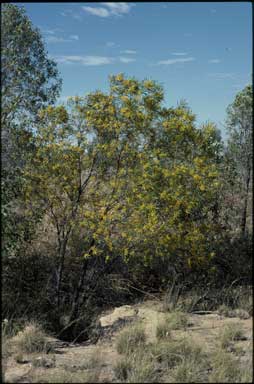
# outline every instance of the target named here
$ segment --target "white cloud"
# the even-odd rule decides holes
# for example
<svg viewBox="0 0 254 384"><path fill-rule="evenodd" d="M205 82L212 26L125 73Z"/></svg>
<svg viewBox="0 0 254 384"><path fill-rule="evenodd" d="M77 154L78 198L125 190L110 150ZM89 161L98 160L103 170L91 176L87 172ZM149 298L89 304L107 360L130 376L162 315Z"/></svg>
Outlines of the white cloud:
<svg viewBox="0 0 254 384"><path fill-rule="evenodd" d="M124 50L122 51L121 52L121 53L130 54L135 54L138 52L134 50Z"/></svg>
<svg viewBox="0 0 254 384"><path fill-rule="evenodd" d="M47 43L59 43L70 42L75 40L77 41L79 40L79 36L77 35L71 35L67 38L66 38L59 36L56 35L57 32L63 32L63 30L58 28L54 28L56 29L49 29L43 30L42 28L42 32L46 35L45 38L45 39Z"/></svg>
<svg viewBox="0 0 254 384"><path fill-rule="evenodd" d="M82 19L81 15L73 12L73 10L69 9L63 11L59 14L62 16L67 17L71 17L78 20L82 20Z"/></svg>
<svg viewBox="0 0 254 384"><path fill-rule="evenodd" d="M209 63L216 64L221 62L221 60L219 59L212 59L208 61Z"/></svg>
<svg viewBox="0 0 254 384"><path fill-rule="evenodd" d="M117 57L93 56L87 55L84 56L80 55L79 55L65 55L61 56L51 57L55 60L60 64L75 64L87 66L93 66L106 65L115 63L119 62L127 64L136 61L134 58L121 56Z"/></svg>
<svg viewBox="0 0 254 384"><path fill-rule="evenodd" d="M130 10L133 5L134 7L134 4L132 4L124 2L106 2L101 4L109 8L111 13L115 15L120 15L129 13Z"/></svg>
<svg viewBox="0 0 254 384"><path fill-rule="evenodd" d="M191 57L189 57L187 58L171 59L159 61L157 64L160 65L170 65L180 63L190 62L195 60L195 58Z"/></svg>
<svg viewBox="0 0 254 384"><path fill-rule="evenodd" d="M120 62L124 63L128 63L136 61L136 59L128 57L119 57Z"/></svg>
<svg viewBox="0 0 254 384"><path fill-rule="evenodd" d="M51 30L47 29L48 30L42 30L43 33L53 35L55 34L55 30Z"/></svg>
<svg viewBox="0 0 254 384"><path fill-rule="evenodd" d="M213 78L216 79L220 80L223 79L235 79L235 74L233 73L209 73L208 76Z"/></svg>
<svg viewBox="0 0 254 384"><path fill-rule="evenodd" d="M188 54L185 52L175 52L173 53L172 54L172 55L177 56L184 56Z"/></svg>
<svg viewBox="0 0 254 384"><path fill-rule="evenodd" d="M59 28L49 29L45 29L42 27L40 27L42 32L43 33L49 35L54 35L58 32L63 32L63 30Z"/></svg>
<svg viewBox="0 0 254 384"><path fill-rule="evenodd" d="M89 13L96 16L103 17L108 17L110 16L110 12L107 9L99 7L95 7L83 6L82 9L88 13Z"/></svg>
<svg viewBox="0 0 254 384"><path fill-rule="evenodd" d="M113 47L117 45L115 43L110 41L111 42L107 42L106 45L108 47Z"/></svg>
<svg viewBox="0 0 254 384"><path fill-rule="evenodd" d="M78 41L79 40L79 36L77 35L70 35L69 37L70 39Z"/></svg>
<svg viewBox="0 0 254 384"><path fill-rule="evenodd" d="M61 37L53 36L47 36L46 38L46 42L49 43L59 43L68 42L72 41L70 39L66 39Z"/></svg>
<svg viewBox="0 0 254 384"><path fill-rule="evenodd" d="M98 7L82 6L82 9L86 12L92 15L105 18L107 17L114 16L121 16L130 12L131 7L132 7L136 4L132 4L124 2L105 2L103 3L99 3L104 7Z"/></svg>
<svg viewBox="0 0 254 384"><path fill-rule="evenodd" d="M59 56L55 57L55 59L58 63L63 64L77 64L87 66L94 66L111 64L114 60L115 59L110 57L96 56L70 56L64 55L66 56Z"/></svg>
<svg viewBox="0 0 254 384"><path fill-rule="evenodd" d="M49 35L51 36L47 36L45 40L46 40L47 43L61 43L77 41L79 40L79 37L76 35L70 35L69 38L57 37L58 36Z"/></svg>

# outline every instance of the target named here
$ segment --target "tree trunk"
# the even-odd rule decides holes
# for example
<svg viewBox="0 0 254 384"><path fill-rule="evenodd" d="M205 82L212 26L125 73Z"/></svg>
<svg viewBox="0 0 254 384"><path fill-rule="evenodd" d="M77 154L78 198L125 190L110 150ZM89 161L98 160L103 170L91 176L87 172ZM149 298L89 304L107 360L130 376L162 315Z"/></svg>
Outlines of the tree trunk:
<svg viewBox="0 0 254 384"><path fill-rule="evenodd" d="M241 228L241 232L244 237L246 230L247 213L248 201L249 190L250 178L251 167L250 166L250 160L248 163L247 170L247 174L245 186L245 192L243 209L242 213Z"/></svg>
<svg viewBox="0 0 254 384"><path fill-rule="evenodd" d="M75 292L74 299L72 304L72 308L70 318L70 322L74 321L77 318L79 310L80 304L80 297L83 286L88 263L88 259L87 259L83 261L83 263L82 268L78 284ZM91 247L95 244L95 240L93 238L91 242L89 248L91 249ZM92 255L92 251L90 250L89 253L91 257Z"/></svg>
<svg viewBox="0 0 254 384"><path fill-rule="evenodd" d="M56 288L57 302L57 307L59 310L60 304L60 294L62 279L63 271L64 267L64 263L68 239L67 237L62 241L60 242L59 247L59 265L57 273L57 284Z"/></svg>

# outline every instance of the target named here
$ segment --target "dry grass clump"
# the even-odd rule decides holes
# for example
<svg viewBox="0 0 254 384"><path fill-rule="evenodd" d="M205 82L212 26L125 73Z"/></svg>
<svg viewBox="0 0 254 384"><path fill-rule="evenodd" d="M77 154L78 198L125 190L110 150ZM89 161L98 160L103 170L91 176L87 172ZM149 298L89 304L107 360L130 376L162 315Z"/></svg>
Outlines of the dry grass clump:
<svg viewBox="0 0 254 384"><path fill-rule="evenodd" d="M171 337L171 328L170 324L166 321L163 322L159 324L158 325L156 329L156 335L157 339L161 340L162 339L170 339Z"/></svg>
<svg viewBox="0 0 254 384"><path fill-rule="evenodd" d="M242 382L244 372L240 365L238 360L234 358L228 353L221 349L215 352L215 353L211 359L211 363L212 371L208 379L210 383L235 383Z"/></svg>
<svg viewBox="0 0 254 384"><path fill-rule="evenodd" d="M174 312L173 312L169 315L167 317L164 321L159 324L158 325L156 331L156 335L159 340L168 338L169 340L171 337L171 331L173 330L177 330L184 329L189 325L188 322L188 317L185 313L178 311Z"/></svg>
<svg viewBox="0 0 254 384"><path fill-rule="evenodd" d="M206 376L205 372L199 365L195 364L195 362L190 359L182 362L173 369L171 373L171 378L172 382L177 383L204 383L205 381L205 376Z"/></svg>
<svg viewBox="0 0 254 384"><path fill-rule="evenodd" d="M178 311L174 312L172 312L169 316L167 321L168 323L168 327L172 330L179 330L184 328L185 329L188 325L188 317L186 313Z"/></svg>
<svg viewBox="0 0 254 384"><path fill-rule="evenodd" d="M205 356L202 352L202 350L200 346L196 344L193 340L182 339L182 340L173 341L167 342L160 342L152 346L151 349L153 355L155 359L165 367L170 369L174 367L179 364L191 359L192 362L199 364L204 360Z"/></svg>
<svg viewBox="0 0 254 384"><path fill-rule="evenodd" d="M158 367L155 362L147 358L142 359L142 360L134 362L131 370L129 376L128 374L127 383L153 383L158 382L159 376Z"/></svg>
<svg viewBox="0 0 254 384"><path fill-rule="evenodd" d="M48 352L50 348L50 346L47 340L47 337L45 333L39 325L35 323L30 323L12 339L19 351L25 353L44 352Z"/></svg>
<svg viewBox="0 0 254 384"><path fill-rule="evenodd" d="M121 354L127 354L132 352L138 347L143 344L145 344L146 339L145 332L142 326L141 325L137 325L123 330L120 334L118 338L116 348L117 346L117 352Z"/></svg>
<svg viewBox="0 0 254 384"><path fill-rule="evenodd" d="M126 381L131 372L132 368L131 362L128 360L121 360L117 362L113 369L115 377L119 380L123 382L127 382Z"/></svg>
<svg viewBox="0 0 254 384"><path fill-rule="evenodd" d="M114 368L114 372L116 379L122 382L131 383L151 383L158 382L159 377L158 364L150 353L149 346L145 349L139 346L138 348L132 351L132 353L127 356L126 360L122 360L118 362Z"/></svg>
<svg viewBox="0 0 254 384"><path fill-rule="evenodd" d="M226 317L234 317L234 313L232 309L231 309L227 306L224 304L223 304L218 307L217 311L219 315L222 315Z"/></svg>
<svg viewBox="0 0 254 384"><path fill-rule="evenodd" d="M158 342L154 344L147 345L145 349L139 346L138 348L132 350L132 353L127 356L126 360L122 360L117 363L114 369L116 379L122 382L133 383L164 382L164 379L168 380L170 376L170 382L204 382L204 366L207 362L206 357L201 348L191 340L184 339L176 341Z"/></svg>
<svg viewBox="0 0 254 384"><path fill-rule="evenodd" d="M244 340L245 339L244 334L242 328L239 324L229 324L231 325L227 325L223 331L221 332L219 341L220 343L221 348L226 349L224 348L228 348L234 341Z"/></svg>

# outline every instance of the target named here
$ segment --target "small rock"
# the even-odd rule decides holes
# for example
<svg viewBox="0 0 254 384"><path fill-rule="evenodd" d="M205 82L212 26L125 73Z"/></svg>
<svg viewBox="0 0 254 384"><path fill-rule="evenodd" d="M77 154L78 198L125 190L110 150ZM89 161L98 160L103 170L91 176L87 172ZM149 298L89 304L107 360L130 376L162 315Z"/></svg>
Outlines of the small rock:
<svg viewBox="0 0 254 384"><path fill-rule="evenodd" d="M132 307L128 305L126 305L119 307L114 309L114 310L111 314L104 316L99 319L99 324L100 322L101 327L106 327L111 326L118 321L121 320L133 317L136 315L136 310L132 308Z"/></svg>
<svg viewBox="0 0 254 384"><path fill-rule="evenodd" d="M31 361L29 360L28 359L23 357L24 356L16 356L16 357L15 359L18 364L27 364Z"/></svg>

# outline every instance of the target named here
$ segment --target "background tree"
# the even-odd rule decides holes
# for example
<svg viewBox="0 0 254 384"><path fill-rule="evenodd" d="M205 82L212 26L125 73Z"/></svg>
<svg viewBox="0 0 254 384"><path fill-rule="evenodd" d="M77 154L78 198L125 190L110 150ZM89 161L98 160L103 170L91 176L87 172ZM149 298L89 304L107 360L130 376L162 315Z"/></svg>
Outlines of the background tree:
<svg viewBox="0 0 254 384"><path fill-rule="evenodd" d="M233 188L233 192L235 199L238 194L238 203L236 198L234 202L239 212L239 221L241 234L244 235L247 229L247 220L248 204L251 203L251 189L250 187L252 178L253 166L252 162L253 152L253 146L252 142L253 138L253 90L251 85L249 85L236 95L234 102L227 108L227 128L229 137L228 140L226 152L226 159L230 176L230 181Z"/></svg>
<svg viewBox="0 0 254 384"><path fill-rule="evenodd" d="M17 216L18 210L14 207L24 180L21 174L22 169L27 160L27 154L33 150L33 136L38 110L43 107L54 102L59 94L61 84L55 62L48 58L41 35L38 29L34 27L22 8L12 4L3 4L1 18L1 81L2 91L1 114L2 142L1 154L2 166L2 193L3 197L2 212L4 221L3 230L3 250L8 252L15 247L22 236L18 228L22 218Z"/></svg>

